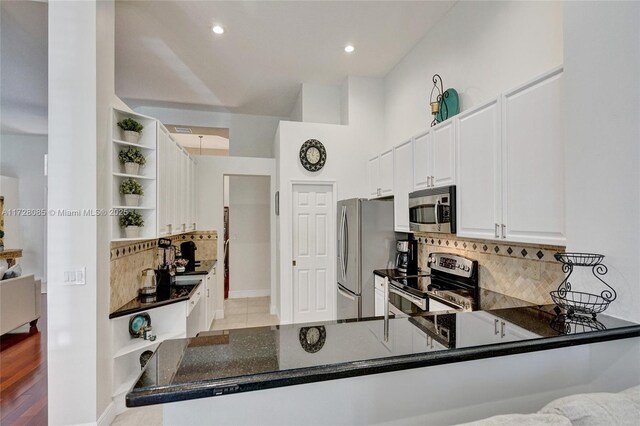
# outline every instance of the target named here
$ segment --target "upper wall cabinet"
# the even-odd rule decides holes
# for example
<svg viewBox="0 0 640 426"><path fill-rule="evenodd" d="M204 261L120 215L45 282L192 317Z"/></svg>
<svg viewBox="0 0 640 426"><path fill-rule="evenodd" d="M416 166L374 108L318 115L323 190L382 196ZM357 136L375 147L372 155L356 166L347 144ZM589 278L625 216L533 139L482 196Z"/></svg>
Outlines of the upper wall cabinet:
<svg viewBox="0 0 640 426"><path fill-rule="evenodd" d="M412 141L411 139L399 145L394 148L394 176L393 180L394 184L394 219L395 231L400 232L410 232L409 225L409 218L408 195L412 190L413 180L412 166L413 150Z"/></svg>
<svg viewBox="0 0 640 426"><path fill-rule="evenodd" d="M472 238L491 239L500 237L501 207L501 137L499 100L496 99L484 105L459 115L457 154L458 163L457 192L458 204L457 232L460 236Z"/></svg>
<svg viewBox="0 0 640 426"><path fill-rule="evenodd" d="M524 242L555 244L565 244L564 207L564 147L562 135L561 87L562 81L562 69L557 69L552 72L505 94L503 98L503 127L503 222L505 226L503 237Z"/></svg>
<svg viewBox="0 0 640 426"><path fill-rule="evenodd" d="M160 125L159 133L159 162L161 166L158 176L159 185L158 194L159 205L158 226L158 235L163 236L196 230L195 207L195 164L188 154L171 136L164 126Z"/></svg>
<svg viewBox="0 0 640 426"><path fill-rule="evenodd" d="M455 184L455 170L456 166L455 145L455 127L457 120L456 116L454 118L439 124L431 129L427 132L414 137L413 142L413 149L414 153L413 162L413 189L416 190L437 187L446 186Z"/></svg>
<svg viewBox="0 0 640 426"><path fill-rule="evenodd" d="M455 183L455 132L454 123L458 120L449 120L435 127L433 131L433 174L431 178L432 182L432 186L436 187L452 185Z"/></svg>
<svg viewBox="0 0 640 426"><path fill-rule="evenodd" d="M503 95L498 99L459 115L457 137L458 176L457 181L458 211L458 234L465 237L489 239L503 239L508 241L557 245L565 245L564 220L564 205L563 150L560 115L562 69L558 69Z"/></svg>
<svg viewBox="0 0 640 426"><path fill-rule="evenodd" d="M368 163L367 169L369 198L388 197L393 195L393 180L394 170L393 149L389 149L378 156L371 158Z"/></svg>
<svg viewBox="0 0 640 426"><path fill-rule="evenodd" d="M433 147L432 132L427 132L413 138L413 190L425 189L431 187L431 178L433 174Z"/></svg>

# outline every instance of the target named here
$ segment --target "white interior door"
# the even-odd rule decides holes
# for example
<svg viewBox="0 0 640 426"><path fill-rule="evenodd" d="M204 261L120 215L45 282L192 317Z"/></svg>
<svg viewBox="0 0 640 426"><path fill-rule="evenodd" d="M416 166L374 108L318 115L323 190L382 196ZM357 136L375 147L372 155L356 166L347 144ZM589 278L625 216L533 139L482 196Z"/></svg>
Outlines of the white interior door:
<svg viewBox="0 0 640 426"><path fill-rule="evenodd" d="M337 290L333 270L335 262L333 253L334 239L334 198L332 185L322 185L302 184L293 186L292 206L293 230L292 229L293 247L293 295L294 323L332 320L334 316L334 300Z"/></svg>

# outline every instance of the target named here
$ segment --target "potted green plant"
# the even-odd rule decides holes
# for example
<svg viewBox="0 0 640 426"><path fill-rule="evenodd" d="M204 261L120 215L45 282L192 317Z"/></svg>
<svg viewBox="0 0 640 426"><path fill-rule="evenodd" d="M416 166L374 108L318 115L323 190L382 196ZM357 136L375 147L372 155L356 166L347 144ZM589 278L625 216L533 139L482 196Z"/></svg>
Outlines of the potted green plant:
<svg viewBox="0 0 640 426"><path fill-rule="evenodd" d="M4 251L4 245L3 241L4 235L4 231L2 230L0 230L0 252Z"/></svg>
<svg viewBox="0 0 640 426"><path fill-rule="evenodd" d="M140 139L142 131L144 127L141 123L131 118L126 118L116 124L122 129L123 133L123 137L126 142L134 143L138 143Z"/></svg>
<svg viewBox="0 0 640 426"><path fill-rule="evenodd" d="M132 147L130 147L125 150L121 150L118 156L120 163L124 165L125 173L132 175L138 175L140 167L146 165L146 159L139 149Z"/></svg>
<svg viewBox="0 0 640 426"><path fill-rule="evenodd" d="M120 186L120 193L124 195L124 205L127 206L133 206L131 207L139 206L141 198L144 194L144 191L142 186L139 182L131 178L123 180Z"/></svg>
<svg viewBox="0 0 640 426"><path fill-rule="evenodd" d="M142 216L139 212L132 210L126 210L121 214L119 218L119 222L120 226L124 229L126 238L139 238L140 236L141 230L144 225L144 221Z"/></svg>

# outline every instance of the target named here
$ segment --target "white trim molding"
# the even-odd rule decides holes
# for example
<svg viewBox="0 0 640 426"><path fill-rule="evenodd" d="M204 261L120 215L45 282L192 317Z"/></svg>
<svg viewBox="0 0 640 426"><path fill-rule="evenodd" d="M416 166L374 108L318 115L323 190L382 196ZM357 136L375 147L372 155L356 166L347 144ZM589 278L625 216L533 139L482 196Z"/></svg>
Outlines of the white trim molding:
<svg viewBox="0 0 640 426"><path fill-rule="evenodd" d="M258 290L247 290L229 291L229 299L243 298L262 297L270 296L271 292L270 289L260 289Z"/></svg>

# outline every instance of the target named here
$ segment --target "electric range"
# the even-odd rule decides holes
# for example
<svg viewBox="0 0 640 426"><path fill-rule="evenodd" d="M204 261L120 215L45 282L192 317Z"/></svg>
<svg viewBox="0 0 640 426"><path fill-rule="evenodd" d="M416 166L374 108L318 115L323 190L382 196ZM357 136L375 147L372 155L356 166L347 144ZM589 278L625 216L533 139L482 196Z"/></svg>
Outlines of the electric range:
<svg viewBox="0 0 640 426"><path fill-rule="evenodd" d="M467 258L447 253L431 253L427 261L429 268L428 274L417 276L395 277L390 280L390 310L397 316L409 316L418 315L429 312L453 310L458 311L471 311L477 309L479 292L478 287L478 262Z"/></svg>

